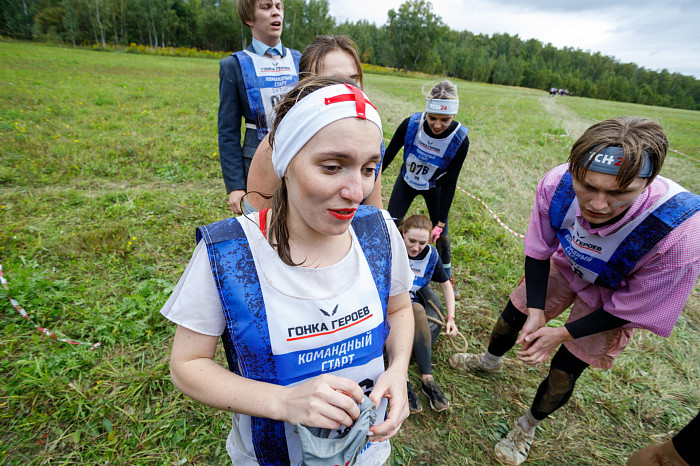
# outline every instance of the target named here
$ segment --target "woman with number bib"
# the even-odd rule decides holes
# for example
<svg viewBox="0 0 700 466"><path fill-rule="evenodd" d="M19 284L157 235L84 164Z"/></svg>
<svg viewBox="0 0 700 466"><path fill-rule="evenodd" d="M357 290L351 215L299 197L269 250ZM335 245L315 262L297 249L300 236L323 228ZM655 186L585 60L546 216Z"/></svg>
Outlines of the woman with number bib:
<svg viewBox="0 0 700 466"><path fill-rule="evenodd" d="M232 429L225 445L234 465L298 465L306 453L299 432L314 428L331 429L330 437L342 436L361 416L360 404L376 407L376 422L360 438L356 465L384 464L390 453L389 438L395 434L408 414L406 381L413 331L412 311L409 292L413 278L401 236L386 212L359 204L373 188L375 167L380 162L381 119L363 92L346 79L314 77L303 80L281 101L270 136L273 168L282 182L272 198L271 208L245 216L226 219L197 229L198 244L187 268L161 313L177 325L171 356L171 377L176 388L202 403L234 413ZM223 338L230 371L213 361L219 337Z"/></svg>
<svg viewBox="0 0 700 466"><path fill-rule="evenodd" d="M421 194L424 198L433 227L430 237L430 242L435 242L446 273L451 282L456 300L460 297L451 275L451 254L448 217L460 172L469 148L468 129L454 119L458 111L459 102L456 87L446 79L434 86L426 100L425 111L414 114L404 120L396 131L385 153L382 172L388 167L402 146L404 150L403 161L400 173L394 185L387 209L398 225L402 220L416 196Z"/></svg>

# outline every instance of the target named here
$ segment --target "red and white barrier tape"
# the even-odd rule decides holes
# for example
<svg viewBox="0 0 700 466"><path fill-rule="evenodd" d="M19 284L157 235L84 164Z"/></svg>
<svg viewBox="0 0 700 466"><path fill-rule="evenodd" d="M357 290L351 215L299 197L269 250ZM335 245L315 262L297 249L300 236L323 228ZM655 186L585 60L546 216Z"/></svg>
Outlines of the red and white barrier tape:
<svg viewBox="0 0 700 466"><path fill-rule="evenodd" d="M60 338L48 329L39 326L34 323L28 314L19 304L19 303L8 295L8 299L17 312L34 326L37 330L45 335L58 341L68 343L74 345L86 345L92 347L89 349L93 350L100 346L101 342L93 343L87 343L68 339ZM2 266L0 263L0 282L5 290L9 291L6 280L3 274Z"/></svg>
<svg viewBox="0 0 700 466"><path fill-rule="evenodd" d="M670 148L668 150L692 160L698 162L700 162L700 160L693 157L687 155L677 150Z"/></svg>
<svg viewBox="0 0 700 466"><path fill-rule="evenodd" d="M458 186L457 187L458 189L469 196L478 201L491 213L493 218L506 230L515 236L519 238L523 238L525 236L513 230L502 221L500 219L492 209L481 199L477 197L469 192Z"/></svg>

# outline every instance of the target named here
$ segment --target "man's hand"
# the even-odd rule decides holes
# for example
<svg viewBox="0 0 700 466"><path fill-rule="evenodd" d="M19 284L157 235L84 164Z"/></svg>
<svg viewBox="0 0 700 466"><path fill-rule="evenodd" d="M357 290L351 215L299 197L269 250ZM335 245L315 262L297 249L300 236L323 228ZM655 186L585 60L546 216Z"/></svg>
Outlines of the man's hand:
<svg viewBox="0 0 700 466"><path fill-rule="evenodd" d="M245 194L245 190L234 190L229 193L228 198L230 207L234 214L242 214L241 201Z"/></svg>
<svg viewBox="0 0 700 466"><path fill-rule="evenodd" d="M527 308L528 317L515 344L522 344L522 351L527 350L531 343L531 341L525 338L546 325L546 320L544 314L544 310L535 308Z"/></svg>
<svg viewBox="0 0 700 466"><path fill-rule="evenodd" d="M529 365L538 366L547 360L550 354L563 342L573 340L573 338L568 331L565 326L555 328L551 327L543 327L525 337L525 342L521 351L517 352L518 359Z"/></svg>

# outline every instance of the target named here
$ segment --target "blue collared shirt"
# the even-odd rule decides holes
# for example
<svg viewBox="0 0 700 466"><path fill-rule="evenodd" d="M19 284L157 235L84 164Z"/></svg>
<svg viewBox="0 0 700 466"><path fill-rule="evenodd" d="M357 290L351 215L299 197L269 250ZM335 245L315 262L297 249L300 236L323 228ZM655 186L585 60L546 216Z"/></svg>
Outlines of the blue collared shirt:
<svg viewBox="0 0 700 466"><path fill-rule="evenodd" d="M280 56L284 57L284 49L282 45L281 41L273 47L271 47L254 38L252 38L251 44L256 54L261 55L259 56L264 56L269 48L273 48L277 50Z"/></svg>

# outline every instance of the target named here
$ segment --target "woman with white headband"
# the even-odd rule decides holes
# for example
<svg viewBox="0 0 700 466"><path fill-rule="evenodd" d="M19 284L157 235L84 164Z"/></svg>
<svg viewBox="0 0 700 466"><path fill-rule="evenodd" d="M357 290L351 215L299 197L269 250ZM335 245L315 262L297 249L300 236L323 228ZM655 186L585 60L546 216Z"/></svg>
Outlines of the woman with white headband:
<svg viewBox="0 0 700 466"><path fill-rule="evenodd" d="M355 44L349 36L343 35L333 36L319 35L303 51L299 64L299 74L301 78L313 76L338 76L353 79L362 90L363 86L363 78L360 60ZM243 199L243 213L247 214L270 206L270 196L280 184L280 180L274 172L271 160L272 150L267 135L256 150L247 175L247 187L246 194ZM369 196L362 203L382 209L381 186L381 177L377 168L374 188ZM240 206L232 206L234 213L240 213Z"/></svg>
<svg viewBox="0 0 700 466"><path fill-rule="evenodd" d="M451 283L456 300L460 297L451 274L451 254L448 217L460 172L469 148L468 129L455 120L459 105L456 86L446 80L435 85L427 96L425 111L414 114L404 120L394 134L385 152L382 171L389 166L401 147L403 147L403 162L400 173L395 182L388 206L389 214L400 224L416 196L420 195L424 197L433 228L429 240L435 243L446 274ZM430 376L423 380L423 390L433 406L448 406L448 400ZM427 302L439 302L439 297L428 285L416 292L416 297L424 304L423 308L431 310ZM412 413L420 411L420 403L409 385L409 398ZM427 316L415 314L415 322L424 322Z"/></svg>
<svg viewBox="0 0 700 466"><path fill-rule="evenodd" d="M448 218L460 171L466 158L469 146L468 129L455 120L459 105L456 87L449 81L445 80L435 85L427 96L425 111L416 113L405 119L397 129L385 153L382 172L388 167L402 146L404 150L401 171L394 185L387 209L399 225L415 197L419 195L424 197L433 227L430 241L435 242L446 272L451 281L456 300L461 298L451 274L451 253Z"/></svg>
<svg viewBox="0 0 700 466"><path fill-rule="evenodd" d="M233 427L225 445L234 465L299 464L303 458L297 425L331 429L331 438L343 434L361 414L358 405L366 394L377 409L377 420L357 458L357 465L383 464L391 453L388 439L395 434L408 414L406 384L413 328L409 292L413 280L400 234L386 212L359 205L373 187L375 166L380 162L381 119L363 92L344 79L315 77L300 81L277 107L277 117L271 133L273 166L282 183L273 196L271 207L244 217L231 218L197 229L198 244L190 263L161 313L177 325L171 357L171 375L174 385L184 393L208 405L233 412ZM213 360L219 336L223 338L230 372ZM389 365L384 367L384 347Z"/></svg>

